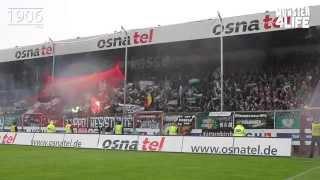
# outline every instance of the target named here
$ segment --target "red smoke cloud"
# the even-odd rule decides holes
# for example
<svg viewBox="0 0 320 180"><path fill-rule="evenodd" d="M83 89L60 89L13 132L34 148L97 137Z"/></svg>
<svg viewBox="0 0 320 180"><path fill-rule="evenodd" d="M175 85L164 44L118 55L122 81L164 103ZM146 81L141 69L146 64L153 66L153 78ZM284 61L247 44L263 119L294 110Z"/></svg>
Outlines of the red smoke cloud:
<svg viewBox="0 0 320 180"><path fill-rule="evenodd" d="M47 97L54 94L55 95L61 96L63 97L71 95L74 96L87 92L95 88L100 81L106 81L108 85L114 87L118 87L124 78L124 76L120 68L120 64L116 64L113 68L105 70L101 72L80 76L68 78L54 78L54 79L50 76L48 79L47 83L44 88L40 93L41 98L42 97Z"/></svg>

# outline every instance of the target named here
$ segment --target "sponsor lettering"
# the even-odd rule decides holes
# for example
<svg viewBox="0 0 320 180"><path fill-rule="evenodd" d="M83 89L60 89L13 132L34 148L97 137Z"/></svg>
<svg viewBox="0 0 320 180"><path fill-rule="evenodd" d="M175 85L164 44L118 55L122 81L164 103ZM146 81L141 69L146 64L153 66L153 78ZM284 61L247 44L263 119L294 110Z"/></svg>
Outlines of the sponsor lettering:
<svg viewBox="0 0 320 180"><path fill-rule="evenodd" d="M259 20L257 19L254 20L248 22L243 20L243 21L236 22L232 22L228 23L227 24L223 26L220 24L215 25L212 30L212 33L215 35L220 35L222 31L225 34L240 33L250 31L259 31L260 29L259 24Z"/></svg>
<svg viewBox="0 0 320 180"><path fill-rule="evenodd" d="M102 143L102 148L106 149L119 150L137 150L138 142L137 140L129 141L131 140L119 140L117 139L115 140L108 139L106 140Z"/></svg>
<svg viewBox="0 0 320 180"><path fill-rule="evenodd" d="M101 48L120 47L133 44L136 45L149 43L153 42L154 30L152 29L150 29L148 33L134 32L132 36L122 36L105 39L102 39L97 42L97 47L100 48Z"/></svg>
<svg viewBox="0 0 320 180"><path fill-rule="evenodd" d="M161 137L159 141L150 141L149 138L146 137L143 141L142 150L145 151L161 151L163 147L165 139L165 137Z"/></svg>
<svg viewBox="0 0 320 180"><path fill-rule="evenodd" d="M50 140L31 140L31 145L33 146L37 146L54 147L69 147L80 148L82 146L82 142L80 140L72 141L73 140L68 141L64 140L60 141Z"/></svg>
<svg viewBox="0 0 320 180"><path fill-rule="evenodd" d="M51 46L47 46L49 47L43 45L43 46L39 48L29 49L20 50L16 51L15 56L16 59L31 58L35 58L37 57L51 55L53 52L53 48Z"/></svg>
<svg viewBox="0 0 320 180"><path fill-rule="evenodd" d="M296 13L289 13L293 10L287 9L283 10L279 10L276 17L269 15L265 15L262 20L256 19L250 21L242 20L235 22L230 22L224 25L218 24L214 25L212 29L212 33L215 35L220 35L222 31L225 35L232 34L241 34L241 33L258 31L262 28L260 27L261 25L264 30L268 30L282 28L288 29L289 28L307 28L309 27L310 19L310 12L309 8L300 8L300 10Z"/></svg>
<svg viewBox="0 0 320 180"><path fill-rule="evenodd" d="M190 146L192 154L193 153L203 153L222 154L230 154L249 155L256 155L273 156L277 156L278 154L278 149L271 146L270 145L262 149L260 145L256 146L238 147L231 146L227 147L227 146L222 147L216 146Z"/></svg>
<svg viewBox="0 0 320 180"><path fill-rule="evenodd" d="M2 139L1 143L4 144L14 144L17 134L15 132L13 135L5 134ZM1 140L1 135L0 138Z"/></svg>

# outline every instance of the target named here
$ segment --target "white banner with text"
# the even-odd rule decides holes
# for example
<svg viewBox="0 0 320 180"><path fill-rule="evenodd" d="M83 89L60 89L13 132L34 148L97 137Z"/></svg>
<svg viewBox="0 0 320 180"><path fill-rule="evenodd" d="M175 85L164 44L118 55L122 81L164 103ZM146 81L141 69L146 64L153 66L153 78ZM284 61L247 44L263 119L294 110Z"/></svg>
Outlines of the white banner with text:
<svg viewBox="0 0 320 180"><path fill-rule="evenodd" d="M139 143L138 150L141 151L151 151L170 152L181 152L183 139L183 136L139 136Z"/></svg>
<svg viewBox="0 0 320 180"><path fill-rule="evenodd" d="M121 150L144 151L173 152L195 153L208 154L220 154L243 155L266 156L291 156L292 142L292 138L274 138L238 137L210 137L188 136L149 136L127 135L110 135L88 134L68 134L34 133L20 133L0 132L0 144L7 144L26 145L52 147L63 147L86 148L93 148L109 150Z"/></svg>

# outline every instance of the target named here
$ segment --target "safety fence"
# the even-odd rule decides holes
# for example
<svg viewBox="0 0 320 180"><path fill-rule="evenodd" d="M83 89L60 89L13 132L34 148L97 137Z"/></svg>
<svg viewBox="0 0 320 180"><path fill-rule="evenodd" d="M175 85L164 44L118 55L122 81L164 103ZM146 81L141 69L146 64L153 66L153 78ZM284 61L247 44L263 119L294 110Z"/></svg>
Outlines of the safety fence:
<svg viewBox="0 0 320 180"><path fill-rule="evenodd" d="M91 148L109 150L121 150L144 151L191 153L210 154L248 155L259 156L291 156L291 138L273 138L227 137L207 137L185 136L151 136L129 135L112 135L90 134L62 134L40 133L20 133L0 132L0 143L3 144L28 145L33 146L54 147Z"/></svg>
<svg viewBox="0 0 320 180"><path fill-rule="evenodd" d="M20 125L26 127L33 127L35 131L38 128L47 126L48 120L54 120L56 125L63 127L64 122L67 121L71 122L77 129L81 129L80 133L86 133L84 129L88 130L106 126L112 128L116 121L122 121L125 128L151 128L151 129L163 127L173 122L177 122L178 124L189 125L194 129L210 129L233 128L235 123L240 122L248 129L300 129L303 118L305 113L301 110L289 110L287 111L253 111L231 112L209 112L187 113L183 112L177 113L165 113L161 111L145 111L143 115L139 112L128 114L124 116L118 115L114 116L106 115L93 116L95 115L85 116L80 116L76 114L65 116L60 119L54 119L47 117L43 114L39 113L35 114L11 113L4 113L0 114L0 131L9 127L13 122L17 122Z"/></svg>
<svg viewBox="0 0 320 180"><path fill-rule="evenodd" d="M267 137L288 138L292 138L292 145L298 146L303 145L310 145L312 135L310 131L312 120L318 117L314 115L320 110L299 110L277 111L219 112L181 113L175 113L153 112L147 111L142 114L134 113L127 117L115 116L97 116L81 117L77 116L69 117L65 117L63 120L71 122L73 126L73 132L83 134L87 133L96 134L112 134L112 129L116 121L121 121L124 126L125 134L138 135L161 135L165 134L161 131L174 121L181 129L181 135L186 136L207 136L211 137L222 136L232 136L232 127L239 121L244 124L247 130L247 136L252 137ZM24 127L18 126L19 132L27 132L31 133L38 132L46 132L47 120L43 125L39 124L39 120L43 116L33 115L25 119ZM0 131L9 131L11 123L15 121L21 122L22 114L9 113L0 115ZM63 133L65 128L57 126L57 131Z"/></svg>

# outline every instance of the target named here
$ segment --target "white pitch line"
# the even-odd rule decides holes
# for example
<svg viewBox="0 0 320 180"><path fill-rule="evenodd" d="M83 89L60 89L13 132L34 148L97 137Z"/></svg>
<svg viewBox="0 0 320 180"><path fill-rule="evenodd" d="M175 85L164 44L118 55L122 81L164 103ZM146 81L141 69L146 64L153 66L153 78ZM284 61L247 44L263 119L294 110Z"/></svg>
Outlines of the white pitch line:
<svg viewBox="0 0 320 180"><path fill-rule="evenodd" d="M320 166L319 166L312 168L302 172L294 176L288 178L285 180L294 180L296 178L306 174L316 169L320 169Z"/></svg>

